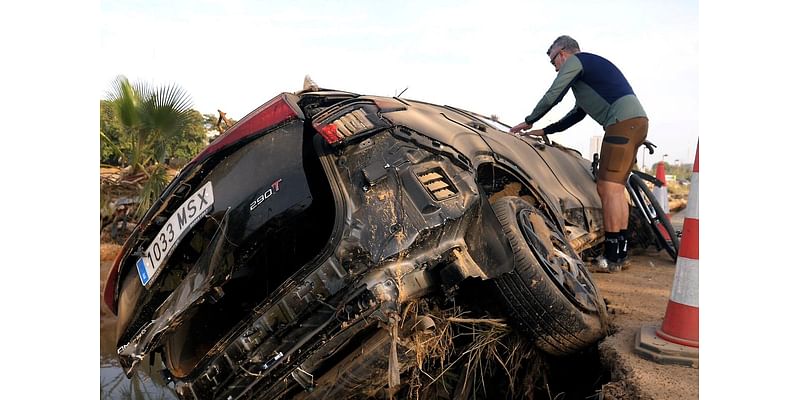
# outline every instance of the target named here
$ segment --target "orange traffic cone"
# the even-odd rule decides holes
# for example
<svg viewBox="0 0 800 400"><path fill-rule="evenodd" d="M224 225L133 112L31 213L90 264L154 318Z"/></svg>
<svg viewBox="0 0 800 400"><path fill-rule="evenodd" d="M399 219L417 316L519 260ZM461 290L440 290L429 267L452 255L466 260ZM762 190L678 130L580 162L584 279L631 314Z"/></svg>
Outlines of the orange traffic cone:
<svg viewBox="0 0 800 400"><path fill-rule="evenodd" d="M667 220L671 220L670 210L669 205L668 194L664 162L662 161L657 164L656 171L656 177L664 186L654 188L653 193L658 201L659 205L665 213ZM670 237L663 225L659 225L659 229L663 237L669 239Z"/></svg>
<svg viewBox="0 0 800 400"><path fill-rule="evenodd" d="M694 164L687 210L683 228L683 237L679 251L672 290L663 322L660 328L653 326L643 326L636 336L634 351L641 356L663 364L668 363L699 367L699 208L698 204L699 188L699 142L698 144Z"/></svg>

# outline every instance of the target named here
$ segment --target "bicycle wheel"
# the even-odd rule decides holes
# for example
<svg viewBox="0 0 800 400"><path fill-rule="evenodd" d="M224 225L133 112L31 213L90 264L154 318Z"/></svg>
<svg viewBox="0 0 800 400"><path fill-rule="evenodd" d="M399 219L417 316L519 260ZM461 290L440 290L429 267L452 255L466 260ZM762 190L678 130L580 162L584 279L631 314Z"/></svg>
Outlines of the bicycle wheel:
<svg viewBox="0 0 800 400"><path fill-rule="evenodd" d="M640 211L648 222L648 226L651 230L656 239L655 243L660 249L664 249L674 261L677 260L678 251L680 243L678 238L671 223L667 218L665 213L659 204L655 196L646 185L643 179L632 173L629 177L629 190L631 190L631 195L636 197L638 201L637 208L640 203L642 207Z"/></svg>

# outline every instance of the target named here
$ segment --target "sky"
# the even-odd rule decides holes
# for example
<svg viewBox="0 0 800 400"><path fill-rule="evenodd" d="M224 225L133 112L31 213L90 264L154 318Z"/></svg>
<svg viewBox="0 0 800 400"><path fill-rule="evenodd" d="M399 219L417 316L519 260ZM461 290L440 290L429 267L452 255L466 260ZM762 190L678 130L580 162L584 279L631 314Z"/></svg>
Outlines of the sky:
<svg viewBox="0 0 800 400"><path fill-rule="evenodd" d="M376 1L314 1L180 0L176 1L101 1L99 98L103 98L117 75L157 84L177 83L189 93L198 112L216 113L218 108L237 120L280 92L300 90L307 73L320 87L374 95L394 96L405 90L402 97L458 107L487 115L494 114L512 127L528 115L556 76L545 52L555 38L565 33L577 39L583 50L605 56L623 71L650 118L649 140L658 146L654 155L645 157L647 166L657 161L692 163L698 139L699 113L699 9L697 1L654 2L635 0L609 1L405 1L388 8ZM603 134L600 126L588 116L575 127L551 137L557 142L578 149L589 159L590 137ZM540 128L558 120L575 105L571 92L533 127Z"/></svg>

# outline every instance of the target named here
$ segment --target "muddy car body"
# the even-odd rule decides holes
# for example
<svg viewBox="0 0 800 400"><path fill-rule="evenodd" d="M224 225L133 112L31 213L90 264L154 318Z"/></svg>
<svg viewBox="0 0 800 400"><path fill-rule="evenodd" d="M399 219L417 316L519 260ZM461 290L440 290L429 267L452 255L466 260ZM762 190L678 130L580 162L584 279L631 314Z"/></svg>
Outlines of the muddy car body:
<svg viewBox="0 0 800 400"><path fill-rule="evenodd" d="M605 307L578 255L602 242L602 214L587 160L576 151L507 133L508 127L483 116L460 109L404 99L361 95L338 91L323 90L280 94L242 119L180 171L127 240L109 276L103 299L118 316L118 355L129 375L146 354L160 354L180 396L186 398L319 398L372 391L397 385L401 372L413 366L403 342L414 330L402 311L409 302L453 296L464 282L476 282L487 289L486 307L508 316L548 354L570 354L594 343L605 335Z"/></svg>

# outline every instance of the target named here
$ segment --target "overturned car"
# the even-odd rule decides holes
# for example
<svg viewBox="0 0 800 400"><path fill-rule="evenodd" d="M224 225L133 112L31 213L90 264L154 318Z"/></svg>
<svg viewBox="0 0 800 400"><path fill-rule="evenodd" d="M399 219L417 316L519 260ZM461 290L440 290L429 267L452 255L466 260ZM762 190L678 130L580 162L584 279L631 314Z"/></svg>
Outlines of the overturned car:
<svg viewBox="0 0 800 400"><path fill-rule="evenodd" d="M606 308L582 260L582 253L591 253L603 240L601 204L592 179L590 162L573 150L537 138L508 135L508 127L487 117L456 108L403 99L360 95L341 91L319 90L280 94L243 118L181 170L128 238L109 275L103 301L117 314L118 358L129 376L146 355L159 355L166 366L165 372L182 398L324 398L365 393L399 385L401 374L415 365L413 349L407 339L427 325L420 314L406 312L409 305L431 302L446 308L462 290L472 290L469 306L508 319L545 353L565 356L587 348L606 335Z"/></svg>

